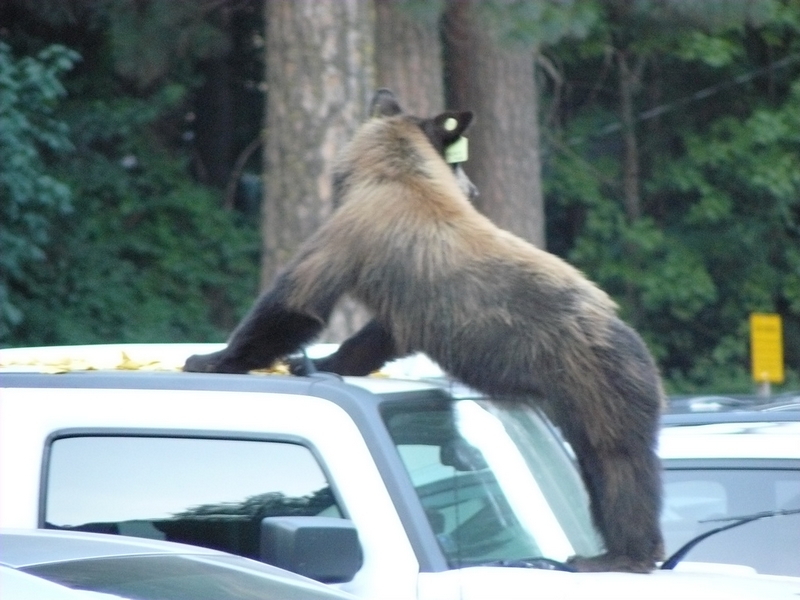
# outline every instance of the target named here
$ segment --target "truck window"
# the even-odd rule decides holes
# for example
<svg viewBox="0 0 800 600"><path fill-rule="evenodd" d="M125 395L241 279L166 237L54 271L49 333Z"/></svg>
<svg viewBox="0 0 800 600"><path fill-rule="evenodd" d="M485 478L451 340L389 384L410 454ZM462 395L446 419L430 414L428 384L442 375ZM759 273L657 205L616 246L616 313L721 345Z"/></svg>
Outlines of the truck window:
<svg viewBox="0 0 800 600"><path fill-rule="evenodd" d="M342 516L325 475L312 452L301 444L284 442L203 438L182 438L112 435L88 435L57 438L50 444L45 484L44 527L81 530L170 540L218 549L253 558L258 558L261 519L272 516Z"/></svg>
<svg viewBox="0 0 800 600"><path fill-rule="evenodd" d="M577 471L561 441L535 410L476 399L459 399L442 406L408 403L389 404L384 412L384 419L439 544L451 567L508 562L544 557L565 560L573 554L595 555L601 551L600 541L591 524L587 496Z"/></svg>

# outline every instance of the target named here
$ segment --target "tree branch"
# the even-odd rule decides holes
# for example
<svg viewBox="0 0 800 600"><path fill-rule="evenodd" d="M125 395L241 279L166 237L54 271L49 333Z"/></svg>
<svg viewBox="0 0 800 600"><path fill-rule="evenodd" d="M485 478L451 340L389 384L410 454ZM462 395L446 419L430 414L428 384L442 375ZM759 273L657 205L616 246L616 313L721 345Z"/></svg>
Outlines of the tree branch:
<svg viewBox="0 0 800 600"><path fill-rule="evenodd" d="M252 155L261 145L263 141L260 134L246 146L237 158L231 173L229 180L227 184L224 198L223 207L227 212L233 209L236 195L236 188L245 166L247 162Z"/></svg>

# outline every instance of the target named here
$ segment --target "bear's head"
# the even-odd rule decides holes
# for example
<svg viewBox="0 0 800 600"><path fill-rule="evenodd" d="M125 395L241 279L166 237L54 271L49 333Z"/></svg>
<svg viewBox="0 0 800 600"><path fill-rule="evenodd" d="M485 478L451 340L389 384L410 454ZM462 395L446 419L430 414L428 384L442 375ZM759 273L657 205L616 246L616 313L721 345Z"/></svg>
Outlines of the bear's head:
<svg viewBox="0 0 800 600"><path fill-rule="evenodd" d="M467 140L462 136L473 120L473 113L469 111L446 111L432 118L422 118L409 115L403 115L408 119L416 124L422 130L426 137L446 162L450 164L462 192L472 201L479 196L479 191L465 173L461 164L467 160ZM370 105L369 117L391 117L404 114L402 109L394 94L385 87L375 92Z"/></svg>

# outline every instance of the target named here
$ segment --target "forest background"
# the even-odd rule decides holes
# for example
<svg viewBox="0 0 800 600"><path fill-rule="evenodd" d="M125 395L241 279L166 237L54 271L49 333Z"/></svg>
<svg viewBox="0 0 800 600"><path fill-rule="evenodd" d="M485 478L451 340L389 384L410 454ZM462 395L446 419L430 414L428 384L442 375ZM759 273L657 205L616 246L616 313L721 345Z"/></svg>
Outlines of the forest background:
<svg viewBox="0 0 800 600"><path fill-rule="evenodd" d="M262 288L331 210L329 169L335 153L365 117L368 100L376 86L393 88L411 114L430 115L446 107L475 111L466 171L482 192L477 206L497 223L575 264L616 298L623 317L641 332L656 357L670 392L751 392L748 317L753 311L781 314L788 388L800 387L800 0L7 0L0 4L0 346L127 342L223 341ZM352 303L337 313L326 338L339 341L364 318Z"/></svg>

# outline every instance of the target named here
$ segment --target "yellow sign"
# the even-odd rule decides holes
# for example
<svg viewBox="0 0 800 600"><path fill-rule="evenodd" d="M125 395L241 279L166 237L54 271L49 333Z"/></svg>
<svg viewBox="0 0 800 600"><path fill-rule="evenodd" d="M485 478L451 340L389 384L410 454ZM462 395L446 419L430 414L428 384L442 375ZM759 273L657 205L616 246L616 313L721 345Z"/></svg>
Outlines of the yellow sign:
<svg viewBox="0 0 800 600"><path fill-rule="evenodd" d="M783 383L784 379L784 370L782 328L781 316L777 314L766 314L752 313L750 317L750 328L752 377L757 382Z"/></svg>

